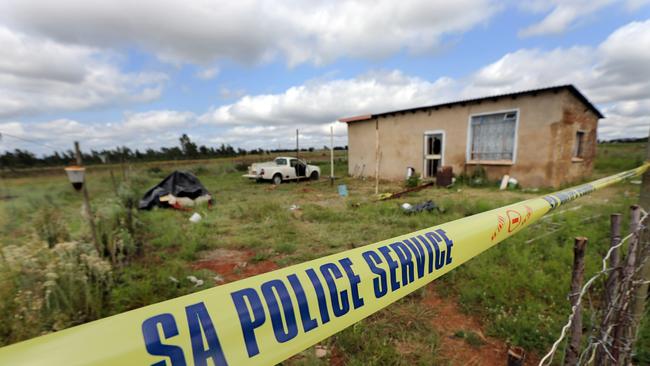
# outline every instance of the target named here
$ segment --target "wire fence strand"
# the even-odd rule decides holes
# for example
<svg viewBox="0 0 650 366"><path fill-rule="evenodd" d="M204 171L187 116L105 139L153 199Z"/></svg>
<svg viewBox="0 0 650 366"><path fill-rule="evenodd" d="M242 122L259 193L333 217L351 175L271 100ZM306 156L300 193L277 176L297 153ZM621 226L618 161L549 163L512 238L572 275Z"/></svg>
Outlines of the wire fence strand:
<svg viewBox="0 0 650 366"><path fill-rule="evenodd" d="M642 216L636 229L623 238L615 245L610 247L605 256L603 257L601 270L594 275L585 283L580 292L575 305L571 309L571 313L568 318L567 322L562 329L559 338L553 344L550 350L539 362L538 366L546 366L550 365L557 350L567 334L567 332L573 322L577 309L581 306L583 298L596 280L603 275L617 269L618 268L608 268L608 262L613 252L624 245L624 243L644 229L643 223L647 218L649 213L641 209ZM609 358L614 360L614 356L609 352L608 345L604 343L599 338L594 341L590 341L588 345L580 356L579 365L586 356L589 350L595 350L599 344L604 348ZM627 296L634 286L630 286L624 295ZM608 313L604 316L610 316L613 309L609 309ZM617 294L620 295L614 300L619 300L621 294ZM631 346L626 343L625 347ZM592 359L593 355L587 358ZM648 258L643 258L644 262Z"/></svg>

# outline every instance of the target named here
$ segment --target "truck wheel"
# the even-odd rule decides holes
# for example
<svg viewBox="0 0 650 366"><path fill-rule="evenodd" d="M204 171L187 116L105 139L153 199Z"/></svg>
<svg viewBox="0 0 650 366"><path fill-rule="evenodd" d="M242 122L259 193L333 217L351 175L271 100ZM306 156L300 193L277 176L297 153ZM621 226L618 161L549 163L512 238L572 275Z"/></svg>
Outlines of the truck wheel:
<svg viewBox="0 0 650 366"><path fill-rule="evenodd" d="M272 180L275 185L278 185L282 183L282 178L281 174L278 173L273 176L273 180Z"/></svg>
<svg viewBox="0 0 650 366"><path fill-rule="evenodd" d="M319 175L318 172L312 172L310 176L310 180L315 181L317 181L319 179Z"/></svg>

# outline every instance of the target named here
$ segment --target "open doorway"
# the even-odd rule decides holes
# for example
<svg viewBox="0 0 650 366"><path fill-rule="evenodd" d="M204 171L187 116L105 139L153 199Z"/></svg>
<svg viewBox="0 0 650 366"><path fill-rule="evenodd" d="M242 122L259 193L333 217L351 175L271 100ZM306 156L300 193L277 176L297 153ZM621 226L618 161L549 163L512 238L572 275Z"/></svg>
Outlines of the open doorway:
<svg viewBox="0 0 650 366"><path fill-rule="evenodd" d="M437 172L443 164L444 146L444 131L427 131L424 135L424 161L423 176L426 178L431 178L435 177Z"/></svg>

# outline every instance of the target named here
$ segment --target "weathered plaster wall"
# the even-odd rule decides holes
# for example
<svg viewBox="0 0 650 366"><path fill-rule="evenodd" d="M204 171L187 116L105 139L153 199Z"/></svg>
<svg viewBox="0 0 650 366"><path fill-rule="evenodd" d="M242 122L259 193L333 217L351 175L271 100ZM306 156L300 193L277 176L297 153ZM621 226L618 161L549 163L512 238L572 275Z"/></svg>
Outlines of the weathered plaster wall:
<svg viewBox="0 0 650 366"><path fill-rule="evenodd" d="M575 131L568 128L582 128L589 131L587 140L591 141L593 131L594 143L588 147L595 152L595 128L597 121L591 111L584 112L584 106L567 91L559 91L512 97L490 99L475 103L414 112L398 113L378 118L380 149L380 175L381 179L398 180L404 179L406 167L414 167L421 175L424 167L424 131L442 130L445 134L443 153L443 164L451 166L456 174L470 172L474 165L467 164L466 159L469 117L474 114L514 110L519 112L516 155L514 165L492 165L482 164L491 179L497 179L506 173L518 179L523 186L555 186L581 177L591 172L592 159L585 159L584 164L570 163L573 141L568 138L575 135ZM348 173L373 177L375 173L375 126L377 119L348 123L349 154Z"/></svg>

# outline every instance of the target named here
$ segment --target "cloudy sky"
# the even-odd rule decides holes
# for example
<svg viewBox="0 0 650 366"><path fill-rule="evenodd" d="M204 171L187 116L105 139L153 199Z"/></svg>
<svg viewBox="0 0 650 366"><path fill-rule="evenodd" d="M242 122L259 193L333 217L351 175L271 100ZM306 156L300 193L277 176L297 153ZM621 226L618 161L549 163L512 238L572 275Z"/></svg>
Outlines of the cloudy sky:
<svg viewBox="0 0 650 366"><path fill-rule="evenodd" d="M599 139L646 136L650 125L650 0L531 0L509 1L475 0L272 1L250 0L226 1L204 0L104 0L2 0L0 8L0 150L26 148L38 153L70 148L73 140L81 140L83 148L108 148L123 145L138 149L175 145L183 132L201 144L212 145L227 143L237 147L292 147L296 128L300 128L303 145L319 147L329 142L329 127L339 117L432 104L459 99L573 82L608 117L600 123ZM345 124L334 123L337 145L347 142ZM39 143L27 143L12 135Z"/></svg>

